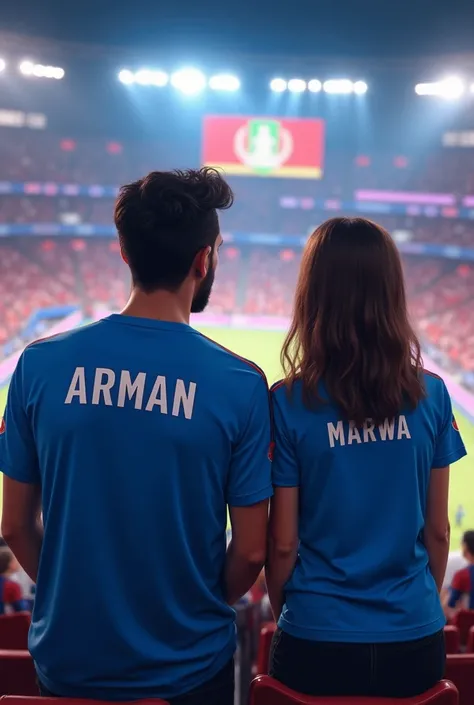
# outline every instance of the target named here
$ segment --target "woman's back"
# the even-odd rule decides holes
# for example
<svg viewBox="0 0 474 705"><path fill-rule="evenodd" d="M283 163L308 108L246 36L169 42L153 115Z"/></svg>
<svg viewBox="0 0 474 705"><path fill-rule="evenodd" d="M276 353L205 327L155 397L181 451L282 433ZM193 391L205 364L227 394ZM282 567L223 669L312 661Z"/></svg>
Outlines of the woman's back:
<svg viewBox="0 0 474 705"><path fill-rule="evenodd" d="M296 382L290 396L283 382L274 386L272 392L275 413L276 443L273 465L274 485L284 487L299 486L299 542L298 560L285 591L286 601L280 623L290 634L306 639L353 642L387 642L421 638L443 627L444 619L435 582L429 568L428 554L422 540L431 468L445 466L464 455L464 446L453 420L450 400L443 381L434 375L424 373L426 396L414 410L408 408L400 415L377 426L367 421L360 428L342 419L339 409L330 403L321 403L313 410L305 406L300 382ZM327 399L325 391L320 388L320 396Z"/></svg>
<svg viewBox="0 0 474 705"><path fill-rule="evenodd" d="M269 597L279 626L272 654L271 673L294 689L312 694L408 697L431 687L444 674L444 618L439 597L449 549L448 494L450 465L466 453L453 417L450 400L443 381L423 370L420 346L408 316L401 260L394 241L382 227L362 218L334 218L322 224L310 237L303 252L290 328L281 353L286 379L272 391L275 412L274 493L271 506L267 580ZM343 660L344 678L339 677Z"/></svg>

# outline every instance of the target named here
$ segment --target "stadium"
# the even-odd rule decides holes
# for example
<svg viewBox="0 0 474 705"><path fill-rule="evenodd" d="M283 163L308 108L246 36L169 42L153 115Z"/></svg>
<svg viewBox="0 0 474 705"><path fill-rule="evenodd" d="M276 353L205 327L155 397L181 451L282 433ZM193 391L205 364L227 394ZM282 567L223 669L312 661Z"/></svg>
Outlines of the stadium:
<svg viewBox="0 0 474 705"><path fill-rule="evenodd" d="M129 270L122 260L113 219L114 202L120 186L153 171L210 166L222 169L235 194L235 205L220 217L224 244L209 307L192 317L192 325L230 350L259 364L271 384L281 378L280 351L290 320L301 252L310 233L325 219L335 215L364 216L382 224L392 235L403 258L411 319L422 344L424 366L444 379L454 403L456 420L469 454L452 469L450 491L451 551L458 551L464 530L474 527L474 497L470 456L474 451L474 62L471 54L414 60L352 61L341 72L341 61L241 55L222 62L217 55L192 64L158 52L154 58L120 51L3 33L0 42L0 408L6 405L9 381L22 351L32 341L95 321L124 307L130 292ZM255 657L254 644L243 640L242 662ZM244 693L247 687L248 673L239 685Z"/></svg>

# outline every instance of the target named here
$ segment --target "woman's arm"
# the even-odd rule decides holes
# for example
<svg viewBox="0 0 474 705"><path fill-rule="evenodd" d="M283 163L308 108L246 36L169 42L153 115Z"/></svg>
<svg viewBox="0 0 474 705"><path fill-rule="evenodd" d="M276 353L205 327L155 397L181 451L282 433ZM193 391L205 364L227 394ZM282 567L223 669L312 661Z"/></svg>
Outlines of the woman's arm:
<svg viewBox="0 0 474 705"><path fill-rule="evenodd" d="M439 591L441 591L445 575L449 551L450 533L450 526L448 516L449 472L449 466L441 468L435 468L431 470L428 493L424 534L424 543L428 553L430 569Z"/></svg>
<svg viewBox="0 0 474 705"><path fill-rule="evenodd" d="M299 487L275 487L273 497L271 501L266 572L266 578L269 598L275 620L279 619L284 602L284 587L293 572L298 552L298 521Z"/></svg>

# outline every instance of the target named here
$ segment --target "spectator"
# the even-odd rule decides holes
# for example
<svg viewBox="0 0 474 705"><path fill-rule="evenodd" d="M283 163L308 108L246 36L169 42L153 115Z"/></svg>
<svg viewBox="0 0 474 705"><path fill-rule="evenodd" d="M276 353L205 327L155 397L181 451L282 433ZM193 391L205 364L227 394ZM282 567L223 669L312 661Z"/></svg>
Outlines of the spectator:
<svg viewBox="0 0 474 705"><path fill-rule="evenodd" d="M26 605L23 599L21 586L16 582L12 578L19 566L14 556L8 547L4 546L0 548L0 615L26 610Z"/></svg>
<svg viewBox="0 0 474 705"><path fill-rule="evenodd" d="M272 492L269 452L271 434L268 390L265 377L256 366L212 342L189 326L190 313L204 310L210 295L221 242L217 211L231 206L233 193L217 171L206 169L183 172L156 172L123 188L116 204L115 218L124 260L128 261L133 281L132 295L121 315L113 315L94 324L31 345L23 352L10 385L4 432L0 437L0 466L5 473L2 533L37 587L29 642L43 694L112 700L155 698L188 705L233 705L234 693L235 612L231 606L248 591L264 566L269 498ZM226 553L227 504L232 524L232 537ZM37 520L42 503L45 525Z"/></svg>
<svg viewBox="0 0 474 705"><path fill-rule="evenodd" d="M271 511L267 581L270 600L279 627L273 645L270 674L295 690L313 695L410 697L429 689L444 676L445 656L443 628L445 621L439 596L449 551L448 493L449 465L464 456L466 452L453 417L450 399L442 379L422 370L419 344L408 320L401 262L396 246L386 231L365 219L334 218L321 225L310 238L302 258L293 319L282 353L287 378L273 389L275 415L274 496Z"/></svg>
<svg viewBox="0 0 474 705"><path fill-rule="evenodd" d="M467 566L456 572L451 582L450 593L447 605L447 613L448 617L452 618L457 610L465 606L467 609L474 610L474 530L469 530L464 533L462 541L462 552ZM464 597L465 603L461 604Z"/></svg>

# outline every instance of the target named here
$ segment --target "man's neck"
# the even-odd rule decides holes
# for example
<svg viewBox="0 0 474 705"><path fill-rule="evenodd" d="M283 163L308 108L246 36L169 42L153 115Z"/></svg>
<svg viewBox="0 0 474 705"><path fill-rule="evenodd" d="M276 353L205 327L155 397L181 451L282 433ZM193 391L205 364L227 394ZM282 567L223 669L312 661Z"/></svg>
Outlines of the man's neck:
<svg viewBox="0 0 474 705"><path fill-rule="evenodd" d="M186 301L182 300L186 298L179 293L175 293L162 290L147 294L137 289L133 289L129 299L121 314L141 318L145 318L169 322L189 324L190 316L190 304Z"/></svg>

